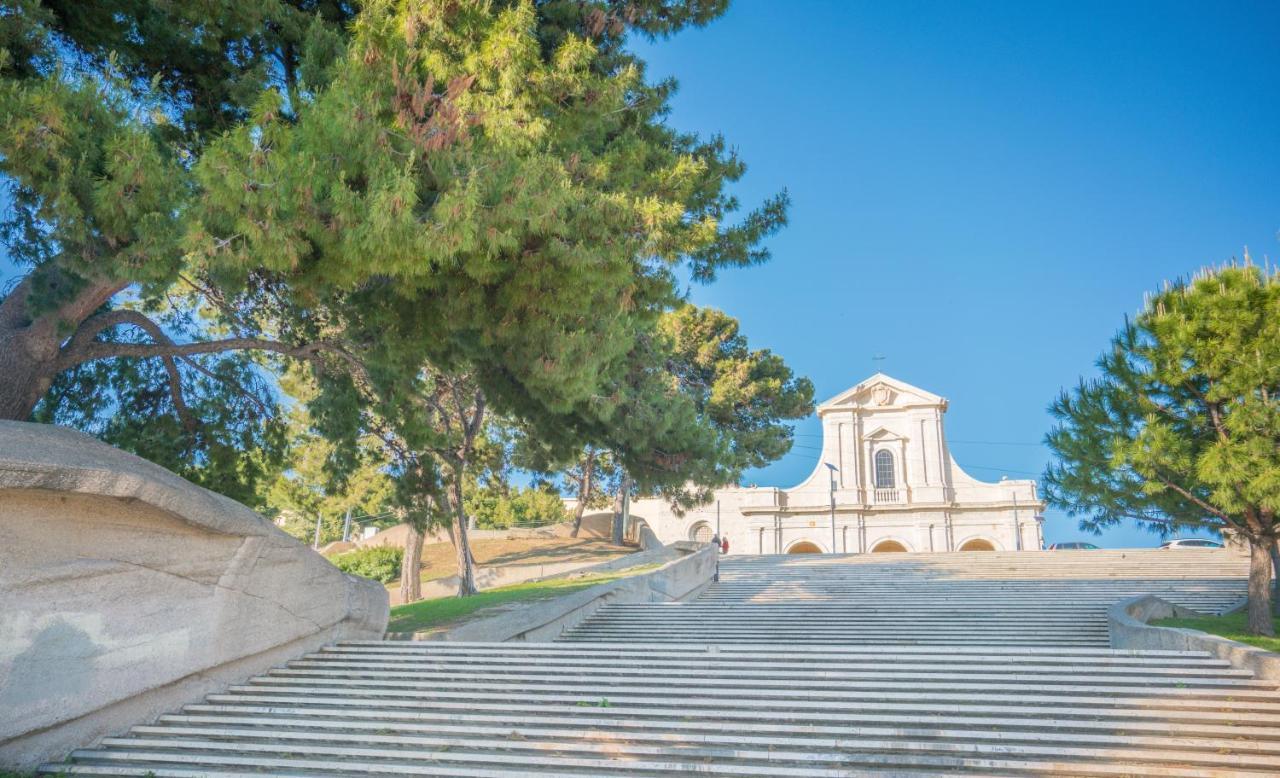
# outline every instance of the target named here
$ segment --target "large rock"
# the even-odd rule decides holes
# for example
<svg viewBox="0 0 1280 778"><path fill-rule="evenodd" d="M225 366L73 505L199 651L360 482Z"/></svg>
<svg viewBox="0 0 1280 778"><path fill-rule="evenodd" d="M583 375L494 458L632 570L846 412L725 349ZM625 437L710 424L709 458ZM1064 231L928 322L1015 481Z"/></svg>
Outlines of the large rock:
<svg viewBox="0 0 1280 778"><path fill-rule="evenodd" d="M0 421L0 765L23 767L53 757L252 676L278 663L337 640L381 637L388 618L387 592L380 584L346 574L245 506L196 486L158 466L74 431L45 425Z"/></svg>

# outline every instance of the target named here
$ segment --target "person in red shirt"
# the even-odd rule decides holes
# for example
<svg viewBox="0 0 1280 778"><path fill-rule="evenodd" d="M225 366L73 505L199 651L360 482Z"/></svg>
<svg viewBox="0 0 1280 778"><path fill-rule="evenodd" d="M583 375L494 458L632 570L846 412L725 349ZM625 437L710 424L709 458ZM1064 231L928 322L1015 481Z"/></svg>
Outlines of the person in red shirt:
<svg viewBox="0 0 1280 778"><path fill-rule="evenodd" d="M726 536L721 542L721 552L727 555L729 548L729 542Z"/></svg>

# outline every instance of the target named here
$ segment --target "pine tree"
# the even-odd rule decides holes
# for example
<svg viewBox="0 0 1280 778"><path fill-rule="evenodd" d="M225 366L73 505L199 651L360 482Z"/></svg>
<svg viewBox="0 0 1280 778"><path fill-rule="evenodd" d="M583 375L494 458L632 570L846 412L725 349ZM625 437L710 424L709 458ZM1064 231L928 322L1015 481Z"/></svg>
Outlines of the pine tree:
<svg viewBox="0 0 1280 778"><path fill-rule="evenodd" d="M24 0L0 18L0 167L14 194L3 237L13 259L28 271L0 301L0 418L28 419L61 377L85 364L146 359L162 367L118 373L172 398L169 410L181 415L192 374L217 371L217 356L247 351L260 369L279 373L295 359L314 368L330 421L344 401L347 416L408 382L421 364L470 364L496 403L505 392L564 413L621 369L637 340L677 298L673 269L683 265L694 279L711 280L719 269L764 261L760 241L785 221L785 197L773 198L734 224L737 201L724 190L745 168L719 137L705 140L672 130L664 120L673 83L646 83L643 64L623 47L628 34L660 35L719 16L724 2L502 2L430 0L354 4L308 0L198 4L120 0L92 4ZM166 305L193 323L187 340L151 312ZM192 412L193 427L213 422Z"/></svg>
<svg viewBox="0 0 1280 778"><path fill-rule="evenodd" d="M1045 474L1047 502L1082 518L1082 528L1095 529L1129 520L1164 534L1184 528L1208 527L1239 536L1251 546L1248 623L1251 634L1273 635L1270 604L1272 559L1280 529L1280 353L1280 275L1247 265L1212 268L1188 282L1173 283L1150 297L1136 319L1127 322L1098 363L1102 375L1062 394L1050 409L1059 422L1046 438L1057 458Z"/></svg>

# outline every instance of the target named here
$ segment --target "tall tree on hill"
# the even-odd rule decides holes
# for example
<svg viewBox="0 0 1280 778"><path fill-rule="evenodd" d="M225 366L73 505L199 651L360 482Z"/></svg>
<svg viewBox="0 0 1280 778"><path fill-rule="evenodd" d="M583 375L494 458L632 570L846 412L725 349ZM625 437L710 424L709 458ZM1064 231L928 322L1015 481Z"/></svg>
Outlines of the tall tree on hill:
<svg viewBox="0 0 1280 778"><path fill-rule="evenodd" d="M617 471L611 452L589 444L579 453L576 461L569 465L562 473L564 482L576 499L571 537L579 537L584 516L588 508L602 508L609 504L606 495L610 489L610 483ZM615 485L611 491L619 491L621 485Z"/></svg>
<svg viewBox="0 0 1280 778"><path fill-rule="evenodd" d="M284 531L311 542L317 515L321 518L321 543L342 538L346 516L350 514L357 518L376 517L373 521L382 524L389 523L394 486L390 473L391 465L382 442L371 434L358 441L354 462L345 472L335 473L330 466L335 444L315 432L306 403L317 391L304 370L294 370L281 378L280 386L295 402L287 415L287 465L268 486L265 496L265 512L272 516L283 513L308 517L301 527L283 526Z"/></svg>
<svg viewBox="0 0 1280 778"><path fill-rule="evenodd" d="M566 415L527 415L535 426L523 434L542 446L529 455L535 469L551 470L569 461L569 472L582 474L585 459L580 441L592 441L593 450L607 451L614 471L614 512L619 513L626 491L659 494L681 510L707 501L713 488L737 482L745 470L773 462L790 451L794 432L787 422L808 416L813 410L813 385L807 378L797 377L779 356L768 350L751 350L735 319L720 311L686 304L664 314L648 337L642 339L629 358L629 370L608 384L600 395Z"/></svg>
<svg viewBox="0 0 1280 778"><path fill-rule="evenodd" d="M209 5L120 0L91 4L22 0L0 23L0 167L14 194L3 237L12 257L28 271L0 301L0 418L27 418L61 377L83 365L145 360L160 367L118 374L169 400L162 407L191 420L192 435L216 420L194 413L218 404L187 402L191 375L219 375L219 358L242 353L248 372L267 375L298 359L315 369L325 434L360 437L359 408L393 401L424 364L468 364L492 401L567 414L627 369L628 356L676 297L673 269L682 263L696 280L711 280L719 268L763 261L760 241L784 222L785 198L776 198L732 224L737 201L724 190L744 169L720 138L705 140L673 131L664 123L671 83L646 84L642 63L622 47L628 33L659 35L718 16L723 2L371 1L360 5L294 0ZM219 380L217 392L239 393L235 380ZM138 440L143 455L158 436Z"/></svg>
<svg viewBox="0 0 1280 778"><path fill-rule="evenodd" d="M1059 422L1045 439L1057 457L1045 473L1047 502L1082 518L1081 527L1094 530L1128 520L1163 534L1183 528L1207 527L1234 533L1250 545L1248 628L1252 634L1273 635L1269 586L1280 521L1280 278L1276 274L1247 265L1208 269L1189 282L1174 283L1149 298L1135 320L1126 322L1098 363L1102 375L1062 394L1050 409Z"/></svg>

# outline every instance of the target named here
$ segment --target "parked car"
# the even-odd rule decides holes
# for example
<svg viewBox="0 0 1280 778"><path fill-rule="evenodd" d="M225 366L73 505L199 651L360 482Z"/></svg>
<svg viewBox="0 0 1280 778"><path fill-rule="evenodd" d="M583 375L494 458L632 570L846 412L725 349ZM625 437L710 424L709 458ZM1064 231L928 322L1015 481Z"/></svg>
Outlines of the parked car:
<svg viewBox="0 0 1280 778"><path fill-rule="evenodd" d="M1221 549L1225 546L1220 542L1209 539L1197 538L1189 539L1175 539L1166 541L1160 545L1160 549L1167 549L1200 548L1211 549Z"/></svg>
<svg viewBox="0 0 1280 778"><path fill-rule="evenodd" d="M1067 542L1051 544L1047 549L1051 551L1072 550L1100 550L1097 545L1087 542L1076 541L1078 542Z"/></svg>

